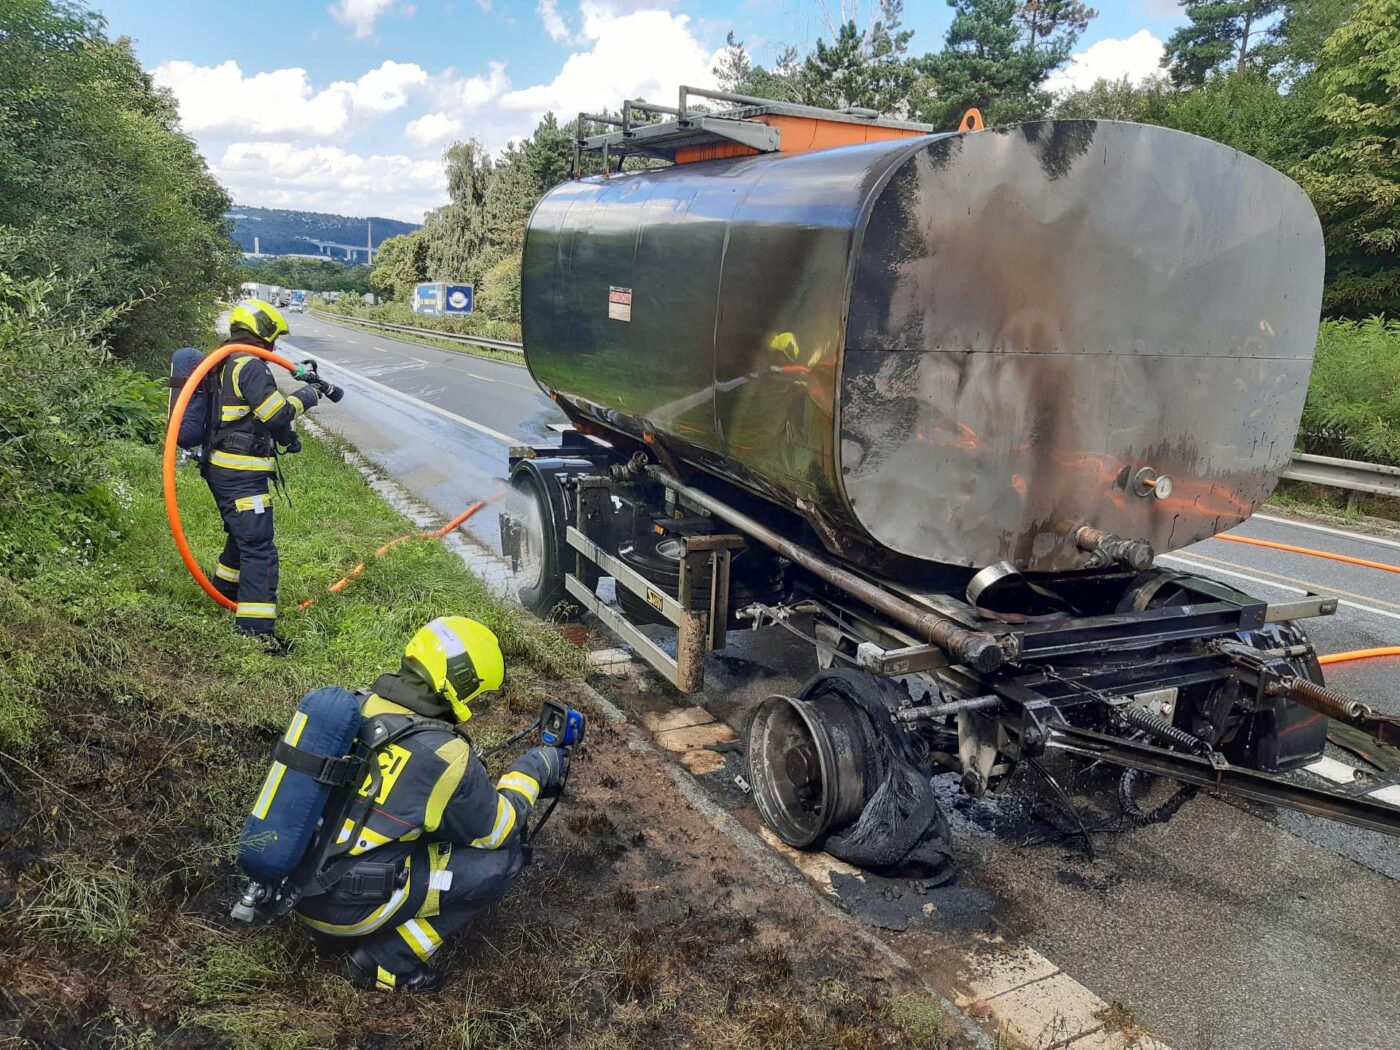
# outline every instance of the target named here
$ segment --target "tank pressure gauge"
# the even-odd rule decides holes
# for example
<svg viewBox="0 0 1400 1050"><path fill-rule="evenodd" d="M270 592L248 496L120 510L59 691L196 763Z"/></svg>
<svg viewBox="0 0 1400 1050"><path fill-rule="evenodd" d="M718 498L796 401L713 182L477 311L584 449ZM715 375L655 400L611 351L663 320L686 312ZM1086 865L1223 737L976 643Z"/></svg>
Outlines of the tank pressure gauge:
<svg viewBox="0 0 1400 1050"><path fill-rule="evenodd" d="M1151 467L1143 467L1134 478L1134 490L1137 495L1144 497L1152 496L1160 500L1164 500L1170 497L1173 491L1174 484L1170 476L1156 473Z"/></svg>

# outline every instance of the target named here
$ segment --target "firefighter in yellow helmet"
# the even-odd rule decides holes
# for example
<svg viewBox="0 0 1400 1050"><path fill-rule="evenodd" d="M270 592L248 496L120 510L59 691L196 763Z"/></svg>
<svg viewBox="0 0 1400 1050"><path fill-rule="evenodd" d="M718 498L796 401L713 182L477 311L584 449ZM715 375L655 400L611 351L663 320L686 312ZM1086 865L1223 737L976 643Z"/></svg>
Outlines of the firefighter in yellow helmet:
<svg viewBox="0 0 1400 1050"><path fill-rule="evenodd" d="M227 536L225 546L212 575L214 586L226 597L237 603L236 622L240 631L265 637L274 648L279 568L274 529L270 485L277 472L277 451L296 453L302 446L293 424L300 415L318 403L317 389L308 384L287 395L279 392L268 364L254 354L234 352L219 367L201 469L219 510ZM246 300L235 305L230 316L230 337L224 343L272 350L277 339L288 331L287 323L275 306L259 300Z"/></svg>
<svg viewBox="0 0 1400 1050"><path fill-rule="evenodd" d="M350 865L326 893L302 899L296 909L299 920L323 936L356 940L345 971L355 985L387 991L432 991L441 984L441 975L427 964L444 941L503 896L524 865L521 835L541 794L559 786L568 758L567 749L539 746L523 754L493 787L484 765L460 727L471 717L471 701L500 687L504 674L503 656L494 633L477 621L455 616L435 619L411 637L397 672L379 677L363 700L361 738L375 748L382 782L357 841L349 849ZM359 793L372 790L368 777ZM342 842L353 828L341 828Z"/></svg>

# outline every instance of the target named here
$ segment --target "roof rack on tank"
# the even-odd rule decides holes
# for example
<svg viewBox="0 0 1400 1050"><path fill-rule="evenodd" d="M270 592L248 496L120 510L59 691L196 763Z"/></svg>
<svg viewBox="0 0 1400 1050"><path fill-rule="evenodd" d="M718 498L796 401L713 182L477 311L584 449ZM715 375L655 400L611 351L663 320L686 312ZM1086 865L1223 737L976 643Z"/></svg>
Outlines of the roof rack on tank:
<svg viewBox="0 0 1400 1050"><path fill-rule="evenodd" d="M804 152L866 142L927 135L936 129L930 125L881 117L875 110L858 107L830 109L682 85L676 108L634 99L624 102L620 117L580 112L578 126L581 130L588 122L610 126L615 130L575 139L573 175L579 177L584 153L602 154L604 175L610 172L612 159L638 156L679 164L773 152ZM715 112L696 107L695 99L728 104Z"/></svg>

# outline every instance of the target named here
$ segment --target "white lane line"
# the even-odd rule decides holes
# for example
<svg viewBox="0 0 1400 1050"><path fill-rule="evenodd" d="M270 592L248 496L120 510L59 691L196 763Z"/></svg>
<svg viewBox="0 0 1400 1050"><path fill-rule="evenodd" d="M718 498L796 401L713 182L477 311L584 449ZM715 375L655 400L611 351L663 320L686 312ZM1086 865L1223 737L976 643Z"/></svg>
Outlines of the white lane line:
<svg viewBox="0 0 1400 1050"><path fill-rule="evenodd" d="M1301 521L1256 513L1251 518L1260 520L1338 536L1366 543L1382 545L1400 550L1400 542Z"/></svg>
<svg viewBox="0 0 1400 1050"><path fill-rule="evenodd" d="M519 439L498 431L372 379L341 364L292 346L293 351L350 374L357 380L397 398L408 401L420 407L507 445L516 444Z"/></svg>
<svg viewBox="0 0 1400 1050"><path fill-rule="evenodd" d="M1324 757L1302 768L1324 779L1340 784L1351 784L1355 782L1357 771L1354 767L1330 757Z"/></svg>
<svg viewBox="0 0 1400 1050"><path fill-rule="evenodd" d="M1389 805L1400 807L1400 785L1391 785L1369 793L1371 797L1381 801Z"/></svg>
<svg viewBox="0 0 1400 1050"><path fill-rule="evenodd" d="M1158 560L1173 561L1200 570L1206 574L1217 573L1245 580L1255 584L1304 595L1309 593L1306 589L1211 565L1202 563L1176 555L1159 555ZM1344 599L1338 599L1339 605L1365 612L1400 621L1400 614Z"/></svg>

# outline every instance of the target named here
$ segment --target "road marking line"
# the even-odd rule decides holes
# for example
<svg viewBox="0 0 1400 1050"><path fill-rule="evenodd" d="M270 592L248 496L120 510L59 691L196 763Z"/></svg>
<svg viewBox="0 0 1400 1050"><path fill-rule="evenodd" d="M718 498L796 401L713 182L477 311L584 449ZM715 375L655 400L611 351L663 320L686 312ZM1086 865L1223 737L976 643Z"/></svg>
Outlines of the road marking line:
<svg viewBox="0 0 1400 1050"><path fill-rule="evenodd" d="M1346 595L1365 598L1396 608L1400 605L1322 585L1299 580L1305 587L1294 586L1219 567L1215 564L1205 564L1177 555L1160 555L1159 560L1175 561L1208 572L1212 571L1246 580L1253 583L1301 594L1308 594L1311 587L1314 593L1325 594L1329 596ZM1339 605L1393 619L1400 620L1400 612L1394 612L1339 597ZM1227 562L1193 552L1192 557L1219 564L1233 565L1238 563ZM1293 577L1282 576L1260 569L1253 570L1283 580L1293 580Z"/></svg>
<svg viewBox="0 0 1400 1050"><path fill-rule="evenodd" d="M1369 793L1371 797L1393 806L1400 806L1400 785L1391 785Z"/></svg>
<svg viewBox="0 0 1400 1050"><path fill-rule="evenodd" d="M442 417L467 427L507 445L516 444L519 439L496 430L367 377L339 363L300 349L294 346L290 346L294 353L304 354L313 359L354 376L357 380L395 397L411 402Z"/></svg>
<svg viewBox="0 0 1400 1050"><path fill-rule="evenodd" d="M1400 550L1400 542L1301 521L1256 513L1251 518L1275 523L1288 525L1347 538L1368 543L1383 545Z"/></svg>
<svg viewBox="0 0 1400 1050"><path fill-rule="evenodd" d="M1324 757L1302 768L1324 779L1340 784L1353 784L1356 779L1356 769L1351 766L1330 757Z"/></svg>

